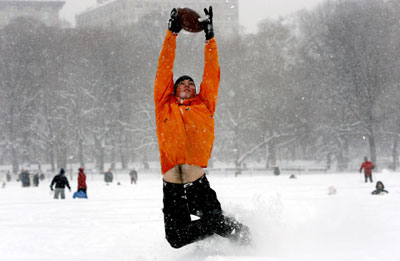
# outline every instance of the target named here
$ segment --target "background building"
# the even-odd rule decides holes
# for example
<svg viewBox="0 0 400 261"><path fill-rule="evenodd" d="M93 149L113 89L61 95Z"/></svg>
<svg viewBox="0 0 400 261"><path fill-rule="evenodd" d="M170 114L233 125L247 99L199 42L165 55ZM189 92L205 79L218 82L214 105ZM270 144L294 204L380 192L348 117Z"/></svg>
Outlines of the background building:
<svg viewBox="0 0 400 261"><path fill-rule="evenodd" d="M234 34L238 32L239 28L239 19L238 0L199 0L195 1L179 0L98 0L97 5L84 11L76 16L77 27L100 27L105 28L122 27L137 22L140 17L149 13L154 12L160 13L161 17L168 17L169 13L173 7L188 7L197 11L200 15L204 14L203 9L211 5L213 7L215 15L214 22L216 31L223 31L224 34Z"/></svg>
<svg viewBox="0 0 400 261"><path fill-rule="evenodd" d="M19 17L27 17L32 18L38 20L42 22L48 26L56 26L60 25L59 12L65 3L65 1L61 0L0 0L0 28L1 28L8 24L10 21Z"/></svg>

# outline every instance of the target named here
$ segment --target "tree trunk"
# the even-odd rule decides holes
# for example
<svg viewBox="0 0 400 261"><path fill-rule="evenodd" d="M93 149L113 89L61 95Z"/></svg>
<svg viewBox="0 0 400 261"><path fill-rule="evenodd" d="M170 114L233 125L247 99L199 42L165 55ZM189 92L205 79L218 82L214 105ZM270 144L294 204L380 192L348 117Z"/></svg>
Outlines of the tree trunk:
<svg viewBox="0 0 400 261"><path fill-rule="evenodd" d="M372 134L368 136L370 150L370 154L371 160L375 166L376 170L378 167L377 162L376 149L376 145L375 136L376 135Z"/></svg>
<svg viewBox="0 0 400 261"><path fill-rule="evenodd" d="M336 156L337 160L337 170L339 171L343 171L345 169L344 165L345 167L344 160L343 151L341 150L342 151L338 152Z"/></svg>
<svg viewBox="0 0 400 261"><path fill-rule="evenodd" d="M148 162L147 153L148 152L144 152L146 153L142 160L144 169L149 169L150 167Z"/></svg>
<svg viewBox="0 0 400 261"><path fill-rule="evenodd" d="M13 102L10 107L9 118L10 118L9 125L9 135L11 144L12 170L14 174L17 174L19 170L18 156L17 151L15 148L16 142L16 134L14 130L14 109Z"/></svg>
<svg viewBox="0 0 400 261"><path fill-rule="evenodd" d="M116 161L116 143L114 137L112 137L112 145L110 159L111 163L110 165L110 169L113 170L115 169Z"/></svg>
<svg viewBox="0 0 400 261"><path fill-rule="evenodd" d="M58 169L62 168L66 169L67 165L67 150L65 144L61 143L63 144L58 145L57 152L57 165Z"/></svg>
<svg viewBox="0 0 400 261"><path fill-rule="evenodd" d="M99 172L104 172L104 149L102 145L100 140L95 136L94 137L95 145L96 153L95 151L96 157L96 167L98 168Z"/></svg>
<svg viewBox="0 0 400 261"><path fill-rule="evenodd" d="M349 161L349 143L347 138L343 138L342 136L343 145L342 143L343 151L343 170L344 170L348 169Z"/></svg>
<svg viewBox="0 0 400 261"><path fill-rule="evenodd" d="M276 167L276 143L274 139L272 139L269 143L268 150L269 148L269 158L270 166L274 167L275 165Z"/></svg>
<svg viewBox="0 0 400 261"><path fill-rule="evenodd" d="M83 140L80 138L78 141L78 156L79 162L81 167L84 167L85 165L84 160L83 145Z"/></svg>
<svg viewBox="0 0 400 261"><path fill-rule="evenodd" d="M239 162L239 151L237 147L236 145L233 151L234 153L235 170L235 177L236 177L241 174L241 162Z"/></svg>
<svg viewBox="0 0 400 261"><path fill-rule="evenodd" d="M327 170L330 170L331 169L332 159L332 154L333 153L329 152L327 154L327 159L326 166Z"/></svg>
<svg viewBox="0 0 400 261"><path fill-rule="evenodd" d="M398 152L398 137L395 137L394 139L393 152L392 150L393 164L392 162L393 166L393 170L396 170L399 164L398 157L399 157Z"/></svg>
<svg viewBox="0 0 400 261"><path fill-rule="evenodd" d="M19 165L17 155L17 153L14 147L13 146L11 150L12 162L12 170L14 174L17 174L19 169Z"/></svg>
<svg viewBox="0 0 400 261"><path fill-rule="evenodd" d="M127 140L125 137L125 141L122 139L123 135L120 135L119 149L121 164L122 169L127 169L128 163L127 165L128 160L127 160L128 158L127 153L128 153L126 148L128 143L127 144Z"/></svg>
<svg viewBox="0 0 400 261"><path fill-rule="evenodd" d="M265 157L266 161L265 164L265 168L269 168L270 167L269 164L269 144L267 143L265 143Z"/></svg>
<svg viewBox="0 0 400 261"><path fill-rule="evenodd" d="M239 176L240 174L241 176L241 166L240 161L239 163L236 159L235 162L235 177Z"/></svg>
<svg viewBox="0 0 400 261"><path fill-rule="evenodd" d="M55 145L51 144L49 150L49 160L51 168L51 171L54 172L55 170L54 151L54 146Z"/></svg>

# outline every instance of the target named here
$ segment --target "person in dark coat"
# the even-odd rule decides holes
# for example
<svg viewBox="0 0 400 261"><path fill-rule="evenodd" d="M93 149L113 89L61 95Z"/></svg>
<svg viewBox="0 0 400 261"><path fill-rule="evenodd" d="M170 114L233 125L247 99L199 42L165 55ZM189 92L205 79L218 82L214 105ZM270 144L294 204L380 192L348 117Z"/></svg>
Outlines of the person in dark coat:
<svg viewBox="0 0 400 261"><path fill-rule="evenodd" d="M375 167L375 166L370 160L369 162L367 157L364 157L364 161L361 166L360 168L360 172L361 174L363 168L364 170L365 183L367 183L369 178L371 183L373 182L372 177L372 169L376 168Z"/></svg>
<svg viewBox="0 0 400 261"><path fill-rule="evenodd" d="M108 171L104 173L104 180L107 184L112 182L113 180L113 172L112 174L111 169L108 169Z"/></svg>
<svg viewBox="0 0 400 261"><path fill-rule="evenodd" d="M20 172L19 179L21 180L22 186L23 187L30 187L31 183L30 181L29 172L26 170L22 169L21 174Z"/></svg>
<svg viewBox="0 0 400 261"><path fill-rule="evenodd" d="M82 167L79 168L78 179L78 191L83 191L86 195L87 193L86 176L84 172L84 168Z"/></svg>
<svg viewBox="0 0 400 261"><path fill-rule="evenodd" d="M137 171L134 169L132 169L129 174L130 175L131 183L132 185L133 183L136 184L137 180Z"/></svg>
<svg viewBox="0 0 400 261"><path fill-rule="evenodd" d="M34 174L33 179L33 185L36 187L40 186L39 185L39 173L35 173L37 174Z"/></svg>
<svg viewBox="0 0 400 261"><path fill-rule="evenodd" d="M371 191L371 194L376 195L380 195L389 193L388 191L383 188L385 188L382 182L380 181L379 180L376 184L376 191L375 189L372 193Z"/></svg>
<svg viewBox="0 0 400 261"><path fill-rule="evenodd" d="M65 186L67 186L70 192L71 190L71 188L68 181L67 177L65 176L65 172L63 168L61 168L60 171L60 173L54 177L51 183L50 188L53 192L53 185L55 185L54 199L58 199L60 194L61 198L61 199L65 199Z"/></svg>

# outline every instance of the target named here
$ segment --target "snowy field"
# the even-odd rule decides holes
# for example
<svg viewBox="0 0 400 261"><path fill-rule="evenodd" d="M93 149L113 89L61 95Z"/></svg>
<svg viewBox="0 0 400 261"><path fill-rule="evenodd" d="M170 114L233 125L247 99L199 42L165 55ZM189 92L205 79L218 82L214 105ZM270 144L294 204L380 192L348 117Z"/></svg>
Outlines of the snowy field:
<svg viewBox="0 0 400 261"><path fill-rule="evenodd" d="M22 188L20 183L13 181L0 191L0 260L165 260L205 260L209 261L230 260L307 260L363 260L400 260L399 244L400 240L400 173L384 171L374 176L374 183L364 183L361 174L351 173L297 175L297 179L289 179L288 175L272 176L266 175L231 177L214 174L207 175L212 187L216 190L224 210L249 226L253 233L253 246L239 247L218 236L178 249L171 248L164 238L162 209L162 188L161 175L139 173L138 185L129 184L128 175L118 175L119 187L115 182L107 187L100 176L88 176L88 200L72 199L72 193L68 192L64 201L52 199L49 187L50 180L46 179L36 188ZM385 195L371 195L376 180L382 180L390 194ZM328 195L328 186L334 186L338 192L334 195ZM71 183L76 189L76 178Z"/></svg>

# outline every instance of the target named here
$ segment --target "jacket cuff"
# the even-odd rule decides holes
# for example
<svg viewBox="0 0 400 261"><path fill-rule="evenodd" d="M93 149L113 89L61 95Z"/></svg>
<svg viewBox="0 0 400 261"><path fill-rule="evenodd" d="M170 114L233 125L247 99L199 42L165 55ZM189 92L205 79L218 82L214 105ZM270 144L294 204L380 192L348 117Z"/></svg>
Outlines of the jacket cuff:
<svg viewBox="0 0 400 261"><path fill-rule="evenodd" d="M178 33L175 33L171 32L168 28L167 31L167 36L176 36L174 37L178 36Z"/></svg>
<svg viewBox="0 0 400 261"><path fill-rule="evenodd" d="M211 43L216 41L214 37L208 40L205 40L205 42L206 44Z"/></svg>

